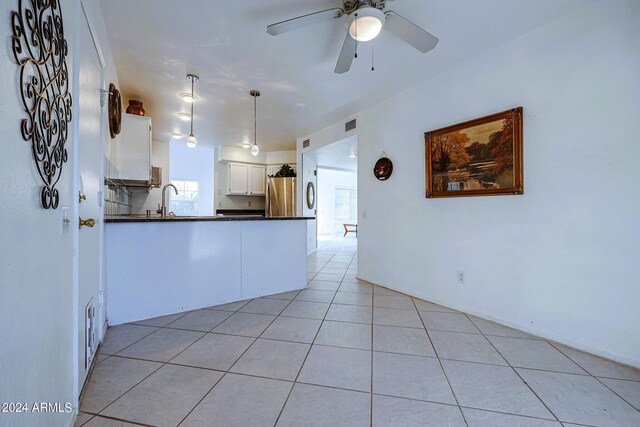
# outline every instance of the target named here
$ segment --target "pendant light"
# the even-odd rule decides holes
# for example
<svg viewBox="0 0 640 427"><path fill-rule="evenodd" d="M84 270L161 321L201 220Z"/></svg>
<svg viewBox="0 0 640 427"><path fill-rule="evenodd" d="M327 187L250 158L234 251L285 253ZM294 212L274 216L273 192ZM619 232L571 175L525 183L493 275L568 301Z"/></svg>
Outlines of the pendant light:
<svg viewBox="0 0 640 427"><path fill-rule="evenodd" d="M196 99L194 95L194 83L198 81L199 77L193 74L187 74L187 80L191 81L191 112L190 116L191 120L191 131L189 136L187 139L187 147L193 148L197 145L197 141L194 135L193 130L193 123L194 119L193 110L194 100Z"/></svg>
<svg viewBox="0 0 640 427"><path fill-rule="evenodd" d="M257 144L257 98L262 94L257 90L250 90L250 94L254 99L254 143L250 150L250 151L253 156L257 156L260 150Z"/></svg>

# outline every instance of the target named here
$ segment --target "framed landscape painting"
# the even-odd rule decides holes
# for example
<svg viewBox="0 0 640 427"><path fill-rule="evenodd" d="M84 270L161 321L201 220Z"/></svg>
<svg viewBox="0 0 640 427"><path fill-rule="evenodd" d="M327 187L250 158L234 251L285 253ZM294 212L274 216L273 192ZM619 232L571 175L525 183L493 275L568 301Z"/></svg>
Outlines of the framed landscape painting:
<svg viewBox="0 0 640 427"><path fill-rule="evenodd" d="M522 144L522 107L509 110L425 133L426 198L492 195L523 195Z"/></svg>

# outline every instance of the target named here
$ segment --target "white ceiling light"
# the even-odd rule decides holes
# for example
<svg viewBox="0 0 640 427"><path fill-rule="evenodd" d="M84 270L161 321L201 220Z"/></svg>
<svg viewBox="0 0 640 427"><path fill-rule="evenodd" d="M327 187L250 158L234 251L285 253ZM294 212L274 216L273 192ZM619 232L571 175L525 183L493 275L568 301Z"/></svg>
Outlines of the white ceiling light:
<svg viewBox="0 0 640 427"><path fill-rule="evenodd" d="M257 156L258 155L260 150L257 144L257 98L261 95L259 91L255 90L250 90L250 94L254 99L254 143L250 150L250 151L253 156Z"/></svg>
<svg viewBox="0 0 640 427"><path fill-rule="evenodd" d="M363 6L350 14L347 20L346 25L350 35L354 39L361 42L364 42L372 40L378 36L382 28L385 21L385 14L380 10L370 6Z"/></svg>
<svg viewBox="0 0 640 427"><path fill-rule="evenodd" d="M189 113L181 112L182 113L178 113L179 118L184 121L188 121L191 120L191 115Z"/></svg>
<svg viewBox="0 0 640 427"><path fill-rule="evenodd" d="M194 135L193 128L193 112L194 104L195 103L191 102L191 112L190 116L191 120L191 125L190 134L188 138L186 144L188 148L193 148L197 145L197 141ZM194 92L194 83L199 80L198 76L191 74L187 74L187 78L191 83L191 99L193 100L195 99Z"/></svg>
<svg viewBox="0 0 640 427"><path fill-rule="evenodd" d="M180 96L185 102L192 103L198 100L198 97L189 93L181 93Z"/></svg>
<svg viewBox="0 0 640 427"><path fill-rule="evenodd" d="M171 132L171 137L174 139L178 139L184 136L183 135L181 132L179 132L175 131L177 132Z"/></svg>

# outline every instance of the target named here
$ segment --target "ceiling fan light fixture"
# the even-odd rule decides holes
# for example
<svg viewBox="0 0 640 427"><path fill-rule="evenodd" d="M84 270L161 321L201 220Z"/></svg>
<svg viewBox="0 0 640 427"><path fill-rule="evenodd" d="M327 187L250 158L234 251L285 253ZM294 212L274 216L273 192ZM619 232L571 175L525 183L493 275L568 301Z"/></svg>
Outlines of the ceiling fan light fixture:
<svg viewBox="0 0 640 427"><path fill-rule="evenodd" d="M366 42L375 39L380 33L386 18L383 12L376 8L369 6L363 6L350 14L346 23L347 28L351 37L360 42Z"/></svg>

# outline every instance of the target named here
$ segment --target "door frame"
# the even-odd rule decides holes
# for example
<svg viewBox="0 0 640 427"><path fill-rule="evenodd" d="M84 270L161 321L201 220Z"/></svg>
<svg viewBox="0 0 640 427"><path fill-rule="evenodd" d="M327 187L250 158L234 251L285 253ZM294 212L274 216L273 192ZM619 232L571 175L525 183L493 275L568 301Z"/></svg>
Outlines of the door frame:
<svg viewBox="0 0 640 427"><path fill-rule="evenodd" d="M72 194L73 208L73 219L71 223L73 231L73 312L72 330L73 338L73 385L74 411L77 416L79 408L79 399L82 387L78 384L80 367L84 362L79 359L79 343L77 339L80 329L84 329L84 319L79 319L79 229L76 224L79 216L79 200L78 196L80 188L79 163L79 129L80 105L79 101L80 89L79 75L80 71L80 27L86 23L91 35L91 39L101 66L100 86L102 91L106 89L106 64L94 25L85 6L85 0L79 0L80 7L76 9L76 24L74 29L75 37L73 52L74 61L73 68L73 94L75 101L73 105L73 113L75 118L73 126L74 141L73 146L74 153L73 160L73 190ZM100 250L98 263L99 267L99 286L100 292L104 292L104 236L103 217L104 209L103 194L102 189L99 193L100 219L98 233L99 231ZM106 306L99 304L105 300L100 297L101 301L97 302L98 322L104 325L98 329L99 335L97 339L101 341L106 330ZM102 107L101 114L99 138L100 142L100 152L104 155L106 128L105 130L104 109ZM101 160L99 170L99 183L104 181L104 161Z"/></svg>

